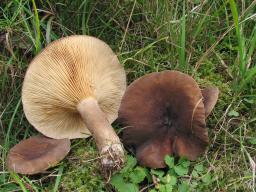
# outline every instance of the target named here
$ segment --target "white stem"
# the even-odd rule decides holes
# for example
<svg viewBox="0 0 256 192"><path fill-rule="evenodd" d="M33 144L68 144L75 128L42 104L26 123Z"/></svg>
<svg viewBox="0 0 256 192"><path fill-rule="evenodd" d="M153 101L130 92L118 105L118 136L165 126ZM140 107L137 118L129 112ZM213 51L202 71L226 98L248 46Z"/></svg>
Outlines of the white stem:
<svg viewBox="0 0 256 192"><path fill-rule="evenodd" d="M100 152L100 154L105 154L111 149L112 153L117 153L113 155L118 157L115 158L121 158L123 161L124 155L122 145L119 138L110 124L107 119L105 113L103 113L99 106L97 101L93 98L86 98L79 103L77 107L78 110L87 127L91 133L96 142L98 148ZM103 159L101 163L110 164L114 162L108 162L111 160L107 159Z"/></svg>

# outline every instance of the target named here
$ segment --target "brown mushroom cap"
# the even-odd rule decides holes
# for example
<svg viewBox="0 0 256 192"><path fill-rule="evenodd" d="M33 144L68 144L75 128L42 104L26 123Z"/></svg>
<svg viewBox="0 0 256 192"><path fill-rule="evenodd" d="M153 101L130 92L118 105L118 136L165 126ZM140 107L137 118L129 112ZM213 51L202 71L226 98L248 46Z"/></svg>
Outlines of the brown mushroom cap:
<svg viewBox="0 0 256 192"><path fill-rule="evenodd" d="M193 160L205 150L208 143L208 135L205 123L205 111L201 91L194 79L187 75L177 71L163 71L165 72L153 73L144 76L138 79L128 86L121 103L119 111L119 120L125 127L123 134L123 140L125 145L134 147L136 150L136 154L141 164L149 167L156 168L165 167L164 160L164 156L168 154L173 154L181 156L185 156L191 160Z"/></svg>
<svg viewBox="0 0 256 192"><path fill-rule="evenodd" d="M205 114L206 118L207 118L213 109L214 107L217 102L219 93L219 89L216 87L206 87L208 88L204 88L201 92L202 92L204 105L205 110Z"/></svg>
<svg viewBox="0 0 256 192"><path fill-rule="evenodd" d="M163 136L163 135L160 137L155 137L145 142L141 145L136 148L136 157L140 163L141 165L148 166L152 168L161 168L165 167L165 164L163 160L163 157L168 154L173 154L173 150L171 146L173 141L168 137L170 136Z"/></svg>
<svg viewBox="0 0 256 192"><path fill-rule="evenodd" d="M34 136L22 141L11 149L7 157L7 165L9 170L14 171L18 173L31 175L39 173L46 170L50 167L54 166L64 158L68 153L70 149L70 139L62 139L58 140L49 138L44 136Z"/></svg>
<svg viewBox="0 0 256 192"><path fill-rule="evenodd" d="M22 100L24 112L29 122L40 132L46 136L57 139L67 138L71 139L76 138L85 138L90 136L91 134L77 109L78 104L83 100L87 98L92 98L96 100L107 119L110 124L117 118L118 111L122 97L126 87L126 77L125 72L117 57L106 43L94 37L83 35L76 35L65 37L51 43L40 53L32 60L26 73L23 84L22 93Z"/></svg>

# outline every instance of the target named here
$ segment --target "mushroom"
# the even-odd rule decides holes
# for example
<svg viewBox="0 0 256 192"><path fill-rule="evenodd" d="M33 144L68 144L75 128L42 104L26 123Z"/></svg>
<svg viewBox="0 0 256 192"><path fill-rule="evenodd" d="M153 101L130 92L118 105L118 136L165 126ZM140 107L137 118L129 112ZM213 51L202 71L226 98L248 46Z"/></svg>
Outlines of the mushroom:
<svg viewBox="0 0 256 192"><path fill-rule="evenodd" d="M167 155L186 156L188 159L193 160L205 151L208 143L208 134L205 121L205 110L201 90L193 78L183 73L176 71L164 71L148 74L136 80L129 85L123 97L119 111L119 120L125 127L123 131L123 141L125 146L135 149L137 158L141 165L147 166L153 168L161 168L165 167L164 158ZM211 99L208 95L204 101L207 107ZM212 109L214 105L212 104L207 109ZM207 115L210 113L207 110Z"/></svg>
<svg viewBox="0 0 256 192"><path fill-rule="evenodd" d="M70 139L59 139L59 140L48 138L44 136L34 136L22 141L11 149L8 154L7 159L7 165L9 170L14 171L18 173L32 175L44 171L50 167L54 166L65 157L68 153L70 149Z"/></svg>
<svg viewBox="0 0 256 192"><path fill-rule="evenodd" d="M60 39L50 44L39 54L32 60L26 73L22 90L22 99L24 112L29 122L40 132L44 135L51 138L57 139L70 138L68 139L82 138L86 138L92 135L95 140L101 156L101 161L104 168L109 169L118 169L124 160L124 154L123 147L119 138L110 124L116 119L122 96L126 88L126 77L124 69L120 64L117 57L106 43L94 37L82 35L75 35Z"/></svg>

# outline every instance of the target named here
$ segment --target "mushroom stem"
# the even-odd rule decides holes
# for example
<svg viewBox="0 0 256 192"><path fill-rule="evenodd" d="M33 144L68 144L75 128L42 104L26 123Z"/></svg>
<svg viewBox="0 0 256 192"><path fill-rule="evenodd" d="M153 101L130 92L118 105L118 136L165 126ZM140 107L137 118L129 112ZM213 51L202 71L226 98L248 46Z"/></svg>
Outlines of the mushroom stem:
<svg viewBox="0 0 256 192"><path fill-rule="evenodd" d="M110 124L107 119L104 112L100 108L96 99L90 97L83 100L78 104L77 108L81 116L87 127L91 133L96 142L96 144L102 157L101 161L104 168L111 169L119 169L124 161L124 152L122 144L119 138Z"/></svg>

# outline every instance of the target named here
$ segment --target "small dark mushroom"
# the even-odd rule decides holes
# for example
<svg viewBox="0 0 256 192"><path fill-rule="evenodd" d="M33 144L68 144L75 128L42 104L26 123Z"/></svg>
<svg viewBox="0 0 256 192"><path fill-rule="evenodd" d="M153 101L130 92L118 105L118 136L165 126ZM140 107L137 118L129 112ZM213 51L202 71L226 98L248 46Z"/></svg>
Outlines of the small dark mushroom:
<svg viewBox="0 0 256 192"><path fill-rule="evenodd" d="M9 170L17 172L17 173L30 175L39 173L46 170L50 167L55 166L59 162L67 155L70 150L70 139L53 139L43 136L34 136L22 141L11 149L7 157L7 165Z"/></svg>
<svg viewBox="0 0 256 192"><path fill-rule="evenodd" d="M121 102L119 113L119 120L125 127L123 134L123 141L126 146L135 148L136 152L136 156L141 165L147 166L153 168L162 168L166 166L164 162L164 157L169 154L170 155L184 156L191 160L195 160L195 158L204 152L208 144L208 134L205 122L205 112L202 93L194 79L187 75L177 71L166 71L162 72L149 74L142 77L133 82L127 89Z"/></svg>

